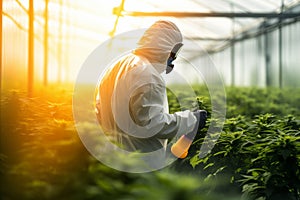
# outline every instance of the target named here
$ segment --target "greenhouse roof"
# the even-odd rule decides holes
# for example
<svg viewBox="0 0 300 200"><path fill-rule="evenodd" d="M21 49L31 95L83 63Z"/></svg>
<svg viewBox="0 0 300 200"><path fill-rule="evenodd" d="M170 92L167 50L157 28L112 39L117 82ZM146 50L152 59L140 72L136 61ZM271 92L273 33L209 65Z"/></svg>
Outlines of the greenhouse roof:
<svg viewBox="0 0 300 200"><path fill-rule="evenodd" d="M229 44L232 39L237 38L240 34L259 26L265 19L270 18L279 19L279 15L281 18L299 18L300 14L299 10L296 12L290 9L299 3L299 0L263 0L215 0L211 1L203 0L151 0L123 0L120 6L114 8L114 13L118 19L115 23L115 28L111 34L115 34L135 28L145 28L150 25L155 21L159 19L166 19L175 22L181 30L186 39L190 39L197 42L201 47L207 51L215 51Z"/></svg>
<svg viewBox="0 0 300 200"><path fill-rule="evenodd" d="M276 30L281 24L292 23L300 20L300 0L178 0L117 0L113 1L101 0L88 0L84 1L78 0L68 0L64 1L56 0L40 0L34 2L34 37L37 48L41 48L44 43L46 20L48 25L47 32L48 48L47 50L50 56L54 56L58 60L69 59L76 63L82 63L90 52L113 36L119 35L128 31L147 28L159 19L164 19L172 21L177 24L184 37L184 50L180 53L188 55L187 59L201 57L201 53L212 52L218 52L233 44L237 41L252 37L255 37L264 32ZM28 24L29 20L28 9L28 1L24 0L11 1L7 0L3 2L3 12L2 10L5 42L8 44L15 44L19 46L19 53L21 57L25 52L21 49L27 49L27 34L29 30ZM62 50L69 51L70 58L60 56ZM198 47L186 45L189 41L198 45ZM45 5L48 5L48 12L47 17L45 17ZM127 40L124 45L133 44L131 40ZM71 72L75 75L78 71L74 70ZM108 48L116 49L112 45ZM117 51L123 47L118 46ZM14 39L20 37L20 41Z"/></svg>

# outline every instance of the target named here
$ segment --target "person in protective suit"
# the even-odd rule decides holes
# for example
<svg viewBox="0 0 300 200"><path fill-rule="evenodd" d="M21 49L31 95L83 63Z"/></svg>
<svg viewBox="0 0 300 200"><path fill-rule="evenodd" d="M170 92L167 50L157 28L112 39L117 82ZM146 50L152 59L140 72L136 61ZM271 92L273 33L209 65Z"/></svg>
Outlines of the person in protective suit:
<svg viewBox="0 0 300 200"><path fill-rule="evenodd" d="M104 132L111 137L123 147L126 151L152 152L166 147L168 139L172 139L175 135L180 136L198 129L198 124L201 128L205 125L206 115L206 111L197 111L193 112L188 110L169 114L165 83L161 75L163 72L170 73L174 66L172 62L176 59L177 54L182 46L182 36L177 26L173 22L160 20L156 22L149 28L145 32L139 41L136 49L130 54L122 58L107 71L103 77L99 85L99 89L96 101L96 113L100 124Z"/></svg>

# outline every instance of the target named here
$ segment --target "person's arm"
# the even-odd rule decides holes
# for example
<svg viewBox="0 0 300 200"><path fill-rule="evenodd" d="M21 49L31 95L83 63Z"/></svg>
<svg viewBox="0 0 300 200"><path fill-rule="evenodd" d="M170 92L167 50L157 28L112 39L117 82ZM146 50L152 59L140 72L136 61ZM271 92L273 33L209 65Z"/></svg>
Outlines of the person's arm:
<svg viewBox="0 0 300 200"><path fill-rule="evenodd" d="M156 127L161 127L160 131L159 131L153 136L162 139L169 139L173 138L177 133L179 137L192 131L196 124L197 120L193 112L187 110L181 112L177 112L173 114L165 113L163 108L165 97L165 86L162 84L147 84L136 89L130 98L129 107L129 111L132 119L137 125L142 126L147 126L152 122L153 129L156 129ZM151 132L151 126L149 130ZM149 135L153 135L150 132Z"/></svg>

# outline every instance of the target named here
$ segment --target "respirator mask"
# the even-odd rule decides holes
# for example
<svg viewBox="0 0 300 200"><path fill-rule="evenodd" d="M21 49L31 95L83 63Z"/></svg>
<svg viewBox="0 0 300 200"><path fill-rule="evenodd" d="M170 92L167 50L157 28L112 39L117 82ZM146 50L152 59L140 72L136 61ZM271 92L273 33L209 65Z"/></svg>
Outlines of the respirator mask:
<svg viewBox="0 0 300 200"><path fill-rule="evenodd" d="M170 73L173 69L174 68L174 64L171 63L177 58L177 56L183 45L182 43L177 43L173 48L171 51L170 55L167 61L166 74Z"/></svg>

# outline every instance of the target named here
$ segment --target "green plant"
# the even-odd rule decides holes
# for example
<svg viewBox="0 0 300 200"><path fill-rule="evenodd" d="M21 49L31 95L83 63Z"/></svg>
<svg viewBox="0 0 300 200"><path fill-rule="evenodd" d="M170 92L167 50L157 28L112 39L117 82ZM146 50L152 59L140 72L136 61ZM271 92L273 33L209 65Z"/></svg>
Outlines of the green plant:
<svg viewBox="0 0 300 200"><path fill-rule="evenodd" d="M296 118L290 115L281 119L271 114L257 115L255 119L250 123L245 121L245 118L240 116L236 118L227 119L220 137L211 153L204 158L200 159L196 155L190 159L190 163L196 170L203 171L208 178L213 178L219 176L224 176L228 177L228 182L234 185L241 184L244 195L252 199L263 198L267 200L276 200L285 197L285 199L299 199L300 176L300 172L299 168L300 164L300 125Z"/></svg>
<svg viewBox="0 0 300 200"><path fill-rule="evenodd" d="M33 98L28 98L25 93L20 91L3 92L1 102L1 150L0 154L1 198L6 199L112 199L151 199L156 198L175 199L179 197L187 199L241 199L241 192L246 198L275 200L279 199L299 199L299 161L300 157L299 142L300 133L299 108L300 93L295 90L286 89L242 88L226 87L227 99L227 117L219 138L211 152L204 158L198 158L199 151L208 127L216 123L215 119L211 119L211 104L209 94L205 87L194 85L195 93L198 99L191 98L184 88L178 86L176 93L181 96L176 98L175 94L168 92L170 111L174 112L184 109L191 109L195 107L208 110L209 117L206 127L199 131L189 151L187 158L178 160L166 169L152 173L144 174L133 174L117 171L106 166L91 157L79 139L75 129L72 117L71 90L52 87L47 90L42 90ZM97 130L92 124L84 123L81 127L88 133L93 133ZM179 105L178 98L184 103Z"/></svg>
<svg viewBox="0 0 300 200"><path fill-rule="evenodd" d="M248 195L254 198L263 197L267 199L282 199L283 197L286 199L299 199L300 197L299 191L300 185L300 172L299 168L300 164L300 128L299 123L290 116L285 117L283 120L275 120L274 116L267 115L258 117L252 130L255 130L259 138L246 148L246 151L251 152L257 156L252 158L250 163L249 163L247 172L240 181L243 186L243 191Z"/></svg>

